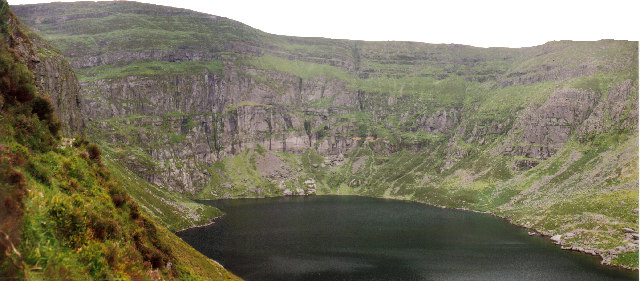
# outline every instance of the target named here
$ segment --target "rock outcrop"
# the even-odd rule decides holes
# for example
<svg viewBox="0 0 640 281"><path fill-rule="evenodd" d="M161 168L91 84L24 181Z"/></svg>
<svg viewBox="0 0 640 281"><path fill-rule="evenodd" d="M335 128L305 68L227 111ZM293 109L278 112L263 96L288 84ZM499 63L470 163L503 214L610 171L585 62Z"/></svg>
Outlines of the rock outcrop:
<svg viewBox="0 0 640 281"><path fill-rule="evenodd" d="M7 23L12 32L9 33L8 43L11 48L15 50L24 64L28 66L29 70L33 73L35 79L34 83L40 93L50 98L55 108L55 113L63 125L62 129L64 134L69 135L80 134L85 126L85 117L81 112L81 104L80 87L77 79L71 67L60 52L26 27L12 18Z"/></svg>
<svg viewBox="0 0 640 281"><path fill-rule="evenodd" d="M567 141L575 129L582 124L592 110L599 98L599 94L589 91L574 89L565 89L553 92L547 100L540 106L532 104L521 113L508 135L512 144L504 149L506 154L528 158L519 162L518 166L528 168L536 165L538 161L544 160L555 154Z"/></svg>

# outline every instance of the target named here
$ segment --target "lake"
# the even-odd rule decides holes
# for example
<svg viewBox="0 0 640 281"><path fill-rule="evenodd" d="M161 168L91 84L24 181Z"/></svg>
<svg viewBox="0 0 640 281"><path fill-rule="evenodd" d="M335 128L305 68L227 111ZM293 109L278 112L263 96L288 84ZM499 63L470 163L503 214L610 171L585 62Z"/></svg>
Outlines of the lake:
<svg viewBox="0 0 640 281"><path fill-rule="evenodd" d="M232 272L247 280L581 280L638 280L638 272L618 270L601 266L597 257L562 250L543 237L528 236L527 231L490 215L439 208L413 202L350 196L311 196L258 199L244 199L201 201L224 210L227 215L210 226L186 230L178 233L181 238L203 254L219 262Z"/></svg>

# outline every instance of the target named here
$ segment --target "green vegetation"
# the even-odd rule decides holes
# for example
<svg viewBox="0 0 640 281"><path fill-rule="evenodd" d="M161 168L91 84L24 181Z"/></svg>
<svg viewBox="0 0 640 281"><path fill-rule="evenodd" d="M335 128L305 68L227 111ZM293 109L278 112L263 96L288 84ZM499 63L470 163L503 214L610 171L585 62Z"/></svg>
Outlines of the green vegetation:
<svg viewBox="0 0 640 281"><path fill-rule="evenodd" d="M33 84L33 76L7 42L25 34L18 29L6 28L7 21L17 21L7 8L6 1L0 0L0 17L3 28L0 40L0 157L0 250L3 254L0 260L0 277L30 280L88 280L107 279L146 280L175 279L184 280L237 279L221 267L191 248L174 235L148 217L104 165L104 155L99 147L81 138L76 139L72 145L62 145L59 133L60 125L53 112L53 107L47 98L40 95ZM206 215L213 214L211 209Z"/></svg>
<svg viewBox="0 0 640 281"><path fill-rule="evenodd" d="M265 55L245 62L244 63L260 69L277 71L292 74L298 76L303 79L311 79L320 76L346 81L348 82L353 81L353 75L345 70L327 65L307 62L303 61L293 61L269 55Z"/></svg>
<svg viewBox="0 0 640 281"><path fill-rule="evenodd" d="M210 183L205 186L195 197L199 199L222 198L255 197L273 196L282 195L276 184L262 177L256 167L256 158L264 156L258 151L247 149L232 157L220 160L210 167L209 171L214 175Z"/></svg>
<svg viewBox="0 0 640 281"><path fill-rule="evenodd" d="M103 65L86 70L78 72L80 81L89 81L101 79L109 79L122 78L132 76L147 77L171 74L174 75L184 75L206 71L213 74L222 75L223 67L222 62L215 60L214 61L202 62L187 61L185 62L164 62L160 61L142 62L136 62L122 66L112 65Z"/></svg>
<svg viewBox="0 0 640 281"><path fill-rule="evenodd" d="M620 255L613 260L612 261L613 264L620 265L626 265L626 266L630 265L634 265L639 263L639 260L638 255L639 257L638 251L634 251L636 252L630 252L624 253Z"/></svg>
<svg viewBox="0 0 640 281"><path fill-rule="evenodd" d="M180 143L185 140L185 136L180 134L171 134L170 139L170 143L175 144Z"/></svg>
<svg viewBox="0 0 640 281"><path fill-rule="evenodd" d="M189 199L186 195L176 192L170 192L148 182L124 167L115 161L110 157L105 158L105 165L113 175L126 189L129 195L138 202L146 214L172 231L180 230L185 228L208 223L211 219L222 215L221 211L207 205L199 204Z"/></svg>

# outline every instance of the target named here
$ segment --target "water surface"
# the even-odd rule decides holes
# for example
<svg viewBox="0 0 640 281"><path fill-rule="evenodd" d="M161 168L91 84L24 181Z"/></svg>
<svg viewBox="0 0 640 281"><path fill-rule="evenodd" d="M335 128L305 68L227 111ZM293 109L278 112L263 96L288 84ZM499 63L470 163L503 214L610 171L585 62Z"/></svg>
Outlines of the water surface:
<svg viewBox="0 0 640 281"><path fill-rule="evenodd" d="M222 264L232 272L247 280L634 280L638 280L637 272L623 271L601 266L597 258L579 253L564 251L544 238L528 236L526 231L492 216L456 210L442 209L412 202L349 196L320 196L316 197L297 197L203 201L222 209L227 215L210 226L179 232L179 236L199 251Z"/></svg>

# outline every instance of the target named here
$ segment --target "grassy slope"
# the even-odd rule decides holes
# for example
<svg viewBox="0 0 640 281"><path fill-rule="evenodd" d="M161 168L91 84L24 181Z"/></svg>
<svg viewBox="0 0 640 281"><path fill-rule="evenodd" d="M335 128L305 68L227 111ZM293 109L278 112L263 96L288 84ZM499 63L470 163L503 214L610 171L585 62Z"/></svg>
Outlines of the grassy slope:
<svg viewBox="0 0 640 281"><path fill-rule="evenodd" d="M293 168L304 167L292 184L313 177L318 183L320 192L380 196L415 200L443 206L487 210L508 217L519 224L539 229L548 234L575 234L563 245L599 249L612 259L617 254L614 249L628 243L620 228L637 226L637 180L637 160L637 127L628 131L596 136L597 141L580 142L575 135L555 156L524 172L516 171L513 163L523 157L495 155L494 150L503 141L519 112L531 104L541 104L557 89L587 89L605 96L610 88L626 79L631 79L637 88L637 44L605 40L597 42L551 42L541 46L517 50L498 48L483 49L464 46L423 44L404 42L368 42L273 36L224 18L208 19L203 14L136 3L126 3L129 12L115 16L119 10L114 3L54 4L52 14L85 14L96 5L109 16L91 16L75 21L40 23L37 28L64 51L71 61L80 61L87 56L132 51L181 49L213 53L216 59L194 64L142 60L115 65L80 68L81 78L88 81L121 77L115 70L124 70L130 75L150 76L163 74L165 69L180 74L217 70L219 59L229 64L292 74L304 79L322 76L348 82L352 91L363 90L372 97L367 106L377 111L391 95L399 100L393 111L366 112L354 112L333 116L334 126L354 124L353 137L377 136L378 141L360 144L360 149L350 152L346 163L336 167L313 167L323 162L322 156L309 152L299 156L280 154ZM258 196L247 188L268 185L266 196L283 194L255 170L253 159L257 152L246 151L214 165L211 170L230 171L216 178L195 196L202 198L213 196ZM444 169L452 135L432 134L415 130L414 121L435 111L452 108L467 113L462 120L466 139L452 139L456 148L468 154L449 169ZM637 251L621 254L613 262L637 268ZM489 131L481 140L467 140L473 128L492 130L495 124L502 125L500 131ZM276 92L283 90L267 76L252 75L253 79ZM563 77L562 73L580 72L583 66L596 68L596 74L575 78ZM113 125L122 137L132 136L130 131L142 129ZM259 56L233 53L244 48L266 53ZM319 100L310 103L311 108L329 108L329 101ZM374 152L389 147L398 152L389 155ZM430 148L416 152L402 149L417 146ZM535 80L549 73L556 73L557 77ZM124 151L140 151L133 147L124 147ZM574 198L576 203L568 203L563 198ZM152 8L157 13L141 13ZM231 189L222 187L223 182L229 184ZM531 83L512 82L518 79Z"/></svg>
<svg viewBox="0 0 640 281"><path fill-rule="evenodd" d="M20 30L8 28L8 22L15 19L4 0L0 2L0 90L0 194L3 204L0 210L0 244L3 254L0 260L0 277L34 280L78 280L101 279L148 280L167 279L238 279L214 262L195 251L170 232L140 212L138 204L132 200L101 162L100 150L94 145L77 140L73 146L60 147L59 126L53 114L51 104L37 93L33 84L33 75L20 62L8 43L18 37L26 38Z"/></svg>
<svg viewBox="0 0 640 281"><path fill-rule="evenodd" d="M106 166L126 189L130 195L140 204L147 214L170 230L175 231L194 226L207 224L211 219L222 215L221 210L205 205L196 203L181 193L170 192L144 180L112 159L106 158L104 162Z"/></svg>
<svg viewBox="0 0 640 281"><path fill-rule="evenodd" d="M126 138L129 145L120 144L116 145L97 138L96 141L104 151L105 164L131 195L153 219L161 223L173 232L189 227L206 224L213 218L221 215L220 210L207 205L196 203L188 195L167 190L143 179L125 165L131 161L131 156L136 158L135 164L153 171L159 163L155 163L150 155L140 148L142 144L135 137L141 134L154 136L158 139L147 140L147 145L153 144L166 137L171 139L175 138L177 142L184 140L185 136L180 134L172 134L160 128L130 125L124 125L118 127ZM139 118L143 116L131 116L126 118L115 118L103 121L113 124L129 121ZM172 118L183 116L179 113L170 113L163 117Z"/></svg>

